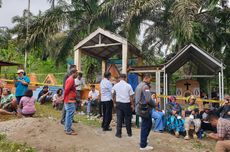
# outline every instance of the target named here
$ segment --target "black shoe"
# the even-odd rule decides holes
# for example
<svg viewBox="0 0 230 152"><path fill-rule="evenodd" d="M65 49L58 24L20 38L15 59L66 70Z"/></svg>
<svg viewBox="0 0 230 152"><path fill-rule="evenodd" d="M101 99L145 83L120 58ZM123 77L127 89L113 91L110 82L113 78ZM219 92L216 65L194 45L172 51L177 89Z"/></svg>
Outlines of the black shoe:
<svg viewBox="0 0 230 152"><path fill-rule="evenodd" d="M132 137L132 134L128 134L128 137Z"/></svg>
<svg viewBox="0 0 230 152"><path fill-rule="evenodd" d="M112 131L112 128L103 128L103 131Z"/></svg>
<svg viewBox="0 0 230 152"><path fill-rule="evenodd" d="M121 138L122 137L121 134L117 134L115 135L117 138Z"/></svg>
<svg viewBox="0 0 230 152"><path fill-rule="evenodd" d="M78 121L73 120L72 123L78 123Z"/></svg>
<svg viewBox="0 0 230 152"><path fill-rule="evenodd" d="M65 122L63 121L59 122L63 125L65 125Z"/></svg>

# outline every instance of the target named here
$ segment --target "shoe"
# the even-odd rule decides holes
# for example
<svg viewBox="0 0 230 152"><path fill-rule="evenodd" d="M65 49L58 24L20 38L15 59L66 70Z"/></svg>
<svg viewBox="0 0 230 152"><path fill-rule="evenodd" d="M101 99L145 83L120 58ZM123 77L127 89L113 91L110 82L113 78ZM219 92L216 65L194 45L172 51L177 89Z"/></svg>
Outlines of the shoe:
<svg viewBox="0 0 230 152"><path fill-rule="evenodd" d="M190 138L187 134L184 138L185 140L189 140Z"/></svg>
<svg viewBox="0 0 230 152"><path fill-rule="evenodd" d="M153 147L151 146L147 146L143 148L140 148L140 150L145 151L149 150L153 150Z"/></svg>
<svg viewBox="0 0 230 152"><path fill-rule="evenodd" d="M103 128L103 131L112 131L112 128Z"/></svg>
<svg viewBox="0 0 230 152"><path fill-rule="evenodd" d="M78 123L78 121L73 120L72 123Z"/></svg>
<svg viewBox="0 0 230 152"><path fill-rule="evenodd" d="M63 125L65 125L65 122L63 121L59 122Z"/></svg>
<svg viewBox="0 0 230 152"><path fill-rule="evenodd" d="M128 134L128 137L132 137L132 134Z"/></svg>
<svg viewBox="0 0 230 152"><path fill-rule="evenodd" d="M77 135L77 133L73 131L71 132L66 132L66 135Z"/></svg>
<svg viewBox="0 0 230 152"><path fill-rule="evenodd" d="M117 134L115 135L117 138L121 138L122 137L121 134Z"/></svg>

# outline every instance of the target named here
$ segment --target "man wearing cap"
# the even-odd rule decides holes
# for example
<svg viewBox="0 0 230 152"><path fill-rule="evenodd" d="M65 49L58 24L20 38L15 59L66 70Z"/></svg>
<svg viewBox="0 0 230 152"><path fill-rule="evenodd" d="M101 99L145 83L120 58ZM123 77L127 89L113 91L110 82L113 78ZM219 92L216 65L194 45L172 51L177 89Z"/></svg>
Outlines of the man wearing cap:
<svg viewBox="0 0 230 152"><path fill-rule="evenodd" d="M17 71L18 76L14 81L16 89L15 95L17 100L17 104L19 104L21 98L24 94L25 91L27 91L29 83L30 83L30 81L29 77L25 76L24 74L24 70L21 69Z"/></svg>

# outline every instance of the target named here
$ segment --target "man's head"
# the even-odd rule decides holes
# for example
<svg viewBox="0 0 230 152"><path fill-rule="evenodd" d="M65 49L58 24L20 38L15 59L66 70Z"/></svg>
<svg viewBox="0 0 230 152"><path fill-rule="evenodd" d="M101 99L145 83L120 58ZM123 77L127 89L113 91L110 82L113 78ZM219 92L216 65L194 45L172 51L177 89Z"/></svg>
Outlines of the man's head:
<svg viewBox="0 0 230 152"><path fill-rule="evenodd" d="M11 93L9 88L3 88L3 90L2 94L5 95L9 95Z"/></svg>
<svg viewBox="0 0 230 152"><path fill-rule="evenodd" d="M150 83L152 78L150 74L146 73L143 75L143 81L147 83Z"/></svg>
<svg viewBox="0 0 230 152"><path fill-rule="evenodd" d="M49 88L48 86L44 86L43 89L44 92L48 92Z"/></svg>
<svg viewBox="0 0 230 152"><path fill-rule="evenodd" d="M92 91L95 91L95 85L91 85L90 87Z"/></svg>
<svg viewBox="0 0 230 152"><path fill-rule="evenodd" d="M213 127L217 127L219 117L218 119L218 117L216 113L212 111L211 110L208 114L208 119L211 124Z"/></svg>
<svg viewBox="0 0 230 152"><path fill-rule="evenodd" d="M24 70L20 69L17 71L18 76L21 77L24 75Z"/></svg>
<svg viewBox="0 0 230 152"><path fill-rule="evenodd" d="M70 75L74 77L72 78L77 78L78 74L77 69L74 68L70 70Z"/></svg>
<svg viewBox="0 0 230 152"><path fill-rule="evenodd" d="M111 73L109 72L105 72L104 74L104 78L107 78L109 80L111 77Z"/></svg>
<svg viewBox="0 0 230 152"><path fill-rule="evenodd" d="M126 74L120 74L119 79L121 80L125 80L125 82L127 77Z"/></svg>
<svg viewBox="0 0 230 152"><path fill-rule="evenodd" d="M81 79L83 75L83 73L79 72L78 73L78 78Z"/></svg>

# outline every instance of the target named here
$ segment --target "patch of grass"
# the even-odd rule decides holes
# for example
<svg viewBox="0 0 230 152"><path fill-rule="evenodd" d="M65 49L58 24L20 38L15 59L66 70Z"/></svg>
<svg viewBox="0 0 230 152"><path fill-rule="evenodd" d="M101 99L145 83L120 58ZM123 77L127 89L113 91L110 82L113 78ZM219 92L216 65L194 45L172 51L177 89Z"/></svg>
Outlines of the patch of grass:
<svg viewBox="0 0 230 152"><path fill-rule="evenodd" d="M205 149L207 147L203 144L202 143L200 140L194 140L193 143L193 147L196 149Z"/></svg>
<svg viewBox="0 0 230 152"><path fill-rule="evenodd" d="M20 144L8 141L6 138L6 135L2 134L0 134L0 152L36 152L36 150L35 149L30 147L25 144Z"/></svg>
<svg viewBox="0 0 230 152"><path fill-rule="evenodd" d="M84 124L90 126L98 127L99 128L101 124L100 123L99 119L92 119L92 120L87 118L87 116L83 115L75 115L74 120L75 120Z"/></svg>
<svg viewBox="0 0 230 152"><path fill-rule="evenodd" d="M40 104L36 102L35 107L36 105L36 110L35 117L51 117L56 119L60 119L61 117L61 111L56 110L53 108L51 103L43 104L45 105L40 105Z"/></svg>
<svg viewBox="0 0 230 152"><path fill-rule="evenodd" d="M36 111L37 111L35 115L35 117L51 117L55 119L60 120L61 118L61 113L63 112L54 109L53 107L52 109L52 104L50 103L42 105L41 105L37 103L36 104ZM74 117L74 121L75 120L89 126L100 127L100 124L99 119L91 119L93 120L88 119L86 115L80 115L76 114Z"/></svg>

